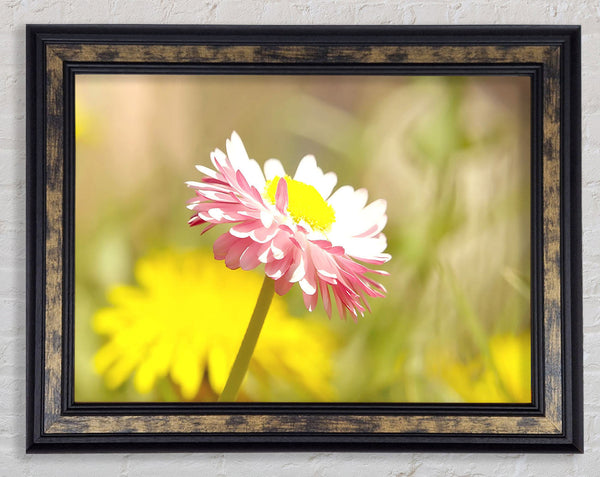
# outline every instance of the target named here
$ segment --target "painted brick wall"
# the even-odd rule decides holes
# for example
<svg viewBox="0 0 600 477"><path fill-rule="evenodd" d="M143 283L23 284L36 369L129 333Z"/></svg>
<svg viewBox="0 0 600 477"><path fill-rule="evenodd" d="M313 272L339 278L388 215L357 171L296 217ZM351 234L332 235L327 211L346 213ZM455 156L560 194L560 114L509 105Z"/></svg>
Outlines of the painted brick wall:
<svg viewBox="0 0 600 477"><path fill-rule="evenodd" d="M183 1L139 0L126 1L110 0L83 1L71 0L3 0L0 6L0 393L0 476L117 476L124 477L164 475L191 476L412 476L535 476L600 475L600 267L600 21L600 2L596 0L447 0L272 0L187 0ZM583 24L583 228L585 371L585 455L415 454L327 453L96 455L24 455L25 345L25 23L158 23L237 24Z"/></svg>

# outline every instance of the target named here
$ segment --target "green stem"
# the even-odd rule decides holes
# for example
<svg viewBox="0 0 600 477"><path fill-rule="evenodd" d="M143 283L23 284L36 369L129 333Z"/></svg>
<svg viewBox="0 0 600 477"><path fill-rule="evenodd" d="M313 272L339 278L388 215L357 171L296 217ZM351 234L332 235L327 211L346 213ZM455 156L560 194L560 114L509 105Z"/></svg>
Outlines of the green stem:
<svg viewBox="0 0 600 477"><path fill-rule="evenodd" d="M239 350L222 393L218 400L219 402L235 400L241 384L246 373L266 316L274 295L274 281L266 275L261 290L247 329Z"/></svg>

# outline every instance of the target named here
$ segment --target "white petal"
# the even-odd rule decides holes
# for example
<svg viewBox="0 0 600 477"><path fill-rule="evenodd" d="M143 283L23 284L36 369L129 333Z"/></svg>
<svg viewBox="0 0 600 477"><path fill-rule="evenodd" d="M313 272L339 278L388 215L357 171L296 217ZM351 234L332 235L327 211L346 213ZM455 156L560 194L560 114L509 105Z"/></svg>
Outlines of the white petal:
<svg viewBox="0 0 600 477"><path fill-rule="evenodd" d="M369 237L373 237L379 234L383 229L387 223L388 218L385 213L377 215L372 212L368 213L370 215L361 215L360 221L356 221L356 226L349 227L349 233L354 236ZM368 231L368 235L364 233Z"/></svg>
<svg viewBox="0 0 600 477"><path fill-rule="evenodd" d="M285 171L281 163L278 159L271 158L266 161L264 165L264 169L265 175L267 180L272 180L276 177L285 177Z"/></svg>
<svg viewBox="0 0 600 477"><path fill-rule="evenodd" d="M370 220L365 220L357 221L358 225L354 226L347 222L345 227L347 234L356 238L370 238L378 235L383 229L387 223L387 215L384 214L375 220L371 219Z"/></svg>
<svg viewBox="0 0 600 477"><path fill-rule="evenodd" d="M329 202L334 199L335 205L331 204L334 208L336 212L336 218L340 215L346 215L351 217L355 221L358 217L367 201L368 197L368 193L365 188L356 190L350 187L350 191L344 191L341 197L335 197L337 192L333 194ZM338 190L340 190L350 186L344 186Z"/></svg>
<svg viewBox="0 0 600 477"><path fill-rule="evenodd" d="M348 255L359 258L374 258L380 255L384 251L387 246L386 238L382 233L378 236L373 238L352 238L344 241L342 245Z"/></svg>
<svg viewBox="0 0 600 477"><path fill-rule="evenodd" d="M224 166L227 157L225 153L224 153L219 149L217 148L210 154L211 162L217 170L219 165Z"/></svg>
<svg viewBox="0 0 600 477"><path fill-rule="evenodd" d="M353 197L353 202L352 204L354 208L359 209L365 208L364 207L367 202L368 198L368 192L366 189L362 188L357 190L356 190Z"/></svg>
<svg viewBox="0 0 600 477"><path fill-rule="evenodd" d="M345 205L352 200L354 194L354 190L351 186L345 185L335 191L332 195L327 202L333 207L336 213L336 222L338 218L338 211L342 212L346 208Z"/></svg>
<svg viewBox="0 0 600 477"><path fill-rule="evenodd" d="M263 174L262 170L258 164L254 159L250 159L246 162L245 162L241 170L249 184L257 188L259 192L263 191L265 187L265 178Z"/></svg>
<svg viewBox="0 0 600 477"><path fill-rule="evenodd" d="M315 180L314 186L321 195L325 201L331 193L337 182L337 178L336 174L332 172L327 172L329 173L323 175L319 180Z"/></svg>
<svg viewBox="0 0 600 477"><path fill-rule="evenodd" d="M387 202L383 199L378 199L370 204L366 207L358 212L353 212L350 214L339 214L339 218L334 225L345 233L350 236L356 236L361 234L375 226L377 227L369 233L367 237L372 237L378 234L383 229L387 222L386 210L387 206ZM338 214L335 218L338 219Z"/></svg>
<svg viewBox="0 0 600 477"><path fill-rule="evenodd" d="M387 262L387 261L391 260L392 257L391 254L385 253L381 253L380 256L383 259ZM384 286L384 290L384 291L388 291L385 288ZM383 288L383 285L381 285L382 286Z"/></svg>
<svg viewBox="0 0 600 477"><path fill-rule="evenodd" d="M373 217L372 213L378 213L379 209L379 203L372 208L363 208L368 198L368 192L364 189L359 189L355 191L349 186L343 186L335 192L327 202L335 209L335 221L332 225L331 232L337 236L351 236L356 235L378 222ZM366 214L363 213L367 210ZM375 201L374 204L379 201Z"/></svg>
<svg viewBox="0 0 600 477"><path fill-rule="evenodd" d="M371 203L366 207L362 210L361 217L362 220L367 220L373 223L377 223L385 214L387 206L387 202L383 199L377 199Z"/></svg>
<svg viewBox="0 0 600 477"><path fill-rule="evenodd" d="M261 222L265 228L269 228L272 224L273 220L273 216L272 213L266 210L261 210L260 213L260 218Z"/></svg>
<svg viewBox="0 0 600 477"><path fill-rule="evenodd" d="M193 187L204 187L204 184L200 182L194 181L187 181L184 183L188 186Z"/></svg>
<svg viewBox="0 0 600 477"><path fill-rule="evenodd" d="M317 166L315 157L312 155L307 155L303 157L298 166L295 174L293 178L294 180L306 183L312 185L315 175L321 176L322 172Z"/></svg>
<svg viewBox="0 0 600 477"><path fill-rule="evenodd" d="M231 138L226 141L226 145L227 155L234 169L238 170L242 168L245 163L249 160L249 158L242 141L238 134L233 130Z"/></svg>
<svg viewBox="0 0 600 477"><path fill-rule="evenodd" d="M331 172L324 174L322 170L317 166L316 159L311 155L306 155L300 162L294 176L294 180L300 181L306 184L313 186L320 194L324 199L328 198L337 182L337 177L335 173Z"/></svg>
<svg viewBox="0 0 600 477"><path fill-rule="evenodd" d="M328 240L328 234L326 234L318 230L312 230L309 225L306 226L310 229L309 230L308 234L306 234L306 238L309 240L313 241L318 240Z"/></svg>
<svg viewBox="0 0 600 477"><path fill-rule="evenodd" d="M211 169L201 165L197 165L195 166L198 171L210 177L215 178L217 177L217 172Z"/></svg>

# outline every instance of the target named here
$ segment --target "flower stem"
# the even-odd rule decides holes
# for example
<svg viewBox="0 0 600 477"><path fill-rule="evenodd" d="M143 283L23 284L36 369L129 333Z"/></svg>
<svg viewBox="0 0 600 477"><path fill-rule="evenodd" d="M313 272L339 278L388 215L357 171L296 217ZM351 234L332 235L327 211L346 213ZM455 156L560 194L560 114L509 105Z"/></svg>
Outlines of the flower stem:
<svg viewBox="0 0 600 477"><path fill-rule="evenodd" d="M239 350L222 393L218 400L219 402L235 400L241 384L246 373L266 316L274 295L274 281L266 275L255 306L255 307Z"/></svg>

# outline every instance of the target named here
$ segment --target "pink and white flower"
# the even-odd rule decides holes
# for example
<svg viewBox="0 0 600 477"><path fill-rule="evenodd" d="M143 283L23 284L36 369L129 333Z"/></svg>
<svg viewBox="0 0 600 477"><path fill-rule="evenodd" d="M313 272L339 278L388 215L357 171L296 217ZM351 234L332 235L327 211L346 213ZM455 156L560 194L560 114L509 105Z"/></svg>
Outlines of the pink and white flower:
<svg viewBox="0 0 600 477"><path fill-rule="evenodd" d="M227 154L217 149L210 154L215 170L200 165L196 168L206 176L199 182L191 181L186 184L195 190L196 197L188 201L188 208L195 211L188 224L205 226L203 233L219 224L232 224L231 228L216 240L213 247L214 258L225 261L227 268L250 270L264 263L265 274L275 281L275 291L280 295L287 293L295 282L301 287L307 310L314 310L320 293L327 315L331 316L332 303L330 291L342 318L348 310L354 319L369 308L367 297L383 297L385 292L383 285L366 276L367 272L387 276L385 271L371 269L357 261L379 266L392 257L384 251L387 245L385 236L382 232L387 220L385 200L379 199L367 204L368 191L345 185L332 192L338 179L333 172L323 173L312 154L305 156L300 162L293 178L287 175L280 161L276 159L267 159L262 170L257 162L249 157L239 136L234 132L226 144Z"/></svg>

